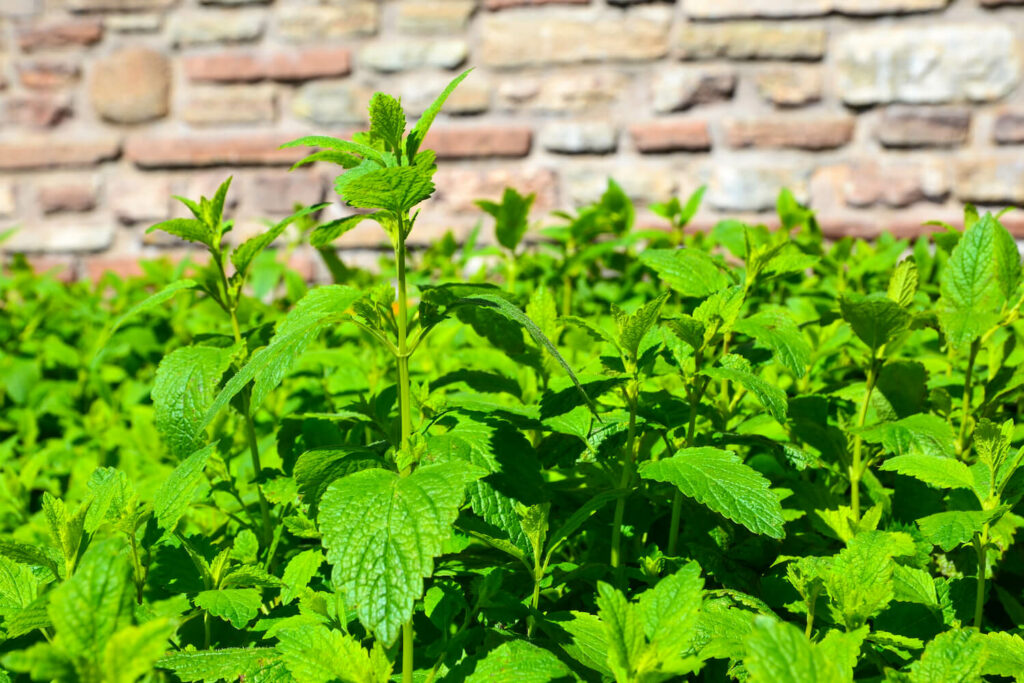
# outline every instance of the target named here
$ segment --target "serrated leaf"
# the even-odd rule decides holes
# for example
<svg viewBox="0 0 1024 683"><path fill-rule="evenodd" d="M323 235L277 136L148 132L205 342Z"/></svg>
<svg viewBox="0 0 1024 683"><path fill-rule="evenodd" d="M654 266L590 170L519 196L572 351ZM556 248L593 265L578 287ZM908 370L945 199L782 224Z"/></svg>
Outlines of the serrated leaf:
<svg viewBox="0 0 1024 683"><path fill-rule="evenodd" d="M850 629L855 629L882 610L894 599L895 593L893 578L894 566L893 557L911 555L915 552L913 541L907 533L898 532L866 531L854 536L849 542L847 547L834 558L831 567L824 576L825 586L838 614L837 620L841 621Z"/></svg>
<svg viewBox="0 0 1024 683"><path fill-rule="evenodd" d="M584 523L599 510L610 502L626 495L625 491L606 491L595 495L570 515L568 519L550 535L546 554L548 558Z"/></svg>
<svg viewBox="0 0 1024 683"><path fill-rule="evenodd" d="M172 619L159 618L137 626L128 626L117 631L107 643L103 660L104 675L102 680L111 683L133 683L151 671L154 663L164 655L168 648L168 640L176 630L177 625Z"/></svg>
<svg viewBox="0 0 1024 683"><path fill-rule="evenodd" d="M698 616L703 600L704 579L700 574L700 567L694 562L690 562L674 573L660 579L657 584L640 595L636 601L643 622L645 635L662 662L677 657L689 647L695 635Z"/></svg>
<svg viewBox="0 0 1024 683"><path fill-rule="evenodd" d="M803 377L811 357L811 348L791 315L785 309L771 309L761 311L736 322L734 326L735 330L754 339L758 347L770 349L778 362L788 368L798 377Z"/></svg>
<svg viewBox="0 0 1024 683"><path fill-rule="evenodd" d="M237 588L233 589L210 590L199 592L194 599L194 604L212 615L228 621L235 629L243 629L257 614L262 603L260 592L252 588Z"/></svg>
<svg viewBox="0 0 1024 683"><path fill-rule="evenodd" d="M138 314L157 307L165 302L182 290L197 288L197 283L192 279L182 279L171 283L142 301L134 305L117 318L102 331L96 343L96 350L90 364L90 370L95 371L99 364L108 343L113 334L126 322Z"/></svg>
<svg viewBox="0 0 1024 683"><path fill-rule="evenodd" d="M571 670L550 652L523 640L513 640L502 644L492 650L481 660L477 663L472 673L464 679L466 683L545 683L571 676Z"/></svg>
<svg viewBox="0 0 1024 683"><path fill-rule="evenodd" d="M158 367L151 394L154 406L156 426L172 454L179 459L186 457L202 445L203 435L200 424L204 415L213 401L220 379L231 363L234 349L203 346L190 346L177 349L163 358Z"/></svg>
<svg viewBox="0 0 1024 683"><path fill-rule="evenodd" d="M312 549L299 553L290 560L284 571L282 578L283 587L281 591L281 602L286 605L296 598L308 585L311 579L316 575L319 568L326 559L320 550Z"/></svg>
<svg viewBox="0 0 1024 683"><path fill-rule="evenodd" d="M42 508L48 523L49 530L55 544L62 554L64 561L65 576L69 575L75 566L83 535L85 518L88 508L88 504L80 506L73 512L68 511L64 501L45 492L42 498Z"/></svg>
<svg viewBox="0 0 1024 683"><path fill-rule="evenodd" d="M880 469L887 471L894 471L902 475L913 477L930 485L941 488L961 488L974 489L974 478L969 468L963 462L950 458L925 455L904 455L890 458L881 465Z"/></svg>
<svg viewBox="0 0 1024 683"><path fill-rule="evenodd" d="M374 162L385 167L385 159L380 151L369 146L358 143L325 136L306 136L281 145L281 149L304 146L311 147L319 147L344 153L357 155Z"/></svg>
<svg viewBox="0 0 1024 683"><path fill-rule="evenodd" d="M437 115L448 97L463 80L468 76L472 69L468 69L452 80L423 113L409 134L406 140L406 153L409 159L416 158L425 137Z"/></svg>
<svg viewBox="0 0 1024 683"><path fill-rule="evenodd" d="M7 615L29 607L38 595L38 580L30 568L24 564L20 564L0 555L0 615Z"/></svg>
<svg viewBox="0 0 1024 683"><path fill-rule="evenodd" d="M495 235L498 241L502 246L511 251L515 250L524 236L528 226L529 212L535 198L535 194L522 195L513 188L509 187L504 190L501 203L485 200L476 200L476 205L495 218Z"/></svg>
<svg viewBox="0 0 1024 683"><path fill-rule="evenodd" d="M371 136L384 140L389 149L393 151L400 150L403 136L405 132L406 122L405 114L399 101L392 96L378 91L371 97L369 105L370 131Z"/></svg>
<svg viewBox="0 0 1024 683"><path fill-rule="evenodd" d="M754 373L748 361L744 358L735 354L727 354L720 359L721 366L711 367L702 369L702 374L716 380L727 380L737 383L753 394L775 419L784 424L788 410L788 400L785 392L777 386L763 379Z"/></svg>
<svg viewBox="0 0 1024 683"><path fill-rule="evenodd" d="M898 264L889 282L887 296L906 309L912 305L918 286L918 272L916 262L912 259L908 258Z"/></svg>
<svg viewBox="0 0 1024 683"><path fill-rule="evenodd" d="M702 298L733 284L732 280L708 254L695 248L675 249L647 249L640 254L640 261L655 271L664 283L684 297Z"/></svg>
<svg viewBox="0 0 1024 683"><path fill-rule="evenodd" d="M745 638L746 652L743 663L748 673L749 683L839 683L852 680L852 671L849 676L839 669L837 663L829 660L796 626L765 616L756 616L750 634Z"/></svg>
<svg viewBox="0 0 1024 683"><path fill-rule="evenodd" d="M90 534L100 527L108 518L116 519L125 513L125 509L134 493L126 472L110 467L103 467L94 471L87 484L93 496L84 520L84 530Z"/></svg>
<svg viewBox="0 0 1024 683"><path fill-rule="evenodd" d="M910 665L910 683L934 683L939 680L945 683L966 683L979 680L984 664L985 645L969 630L951 630L939 634L927 645L921 659Z"/></svg>
<svg viewBox="0 0 1024 683"><path fill-rule="evenodd" d="M1018 634L1002 631L974 635L974 639L982 643L984 662L982 673L988 676L1015 677L1019 679L1024 671L1024 639Z"/></svg>
<svg viewBox="0 0 1024 683"><path fill-rule="evenodd" d="M340 447L316 449L302 453L296 461L293 471L294 479L303 502L310 506L311 513L315 514L324 491L335 480L358 471L382 466L382 461L378 456L368 449L360 447Z"/></svg>
<svg viewBox="0 0 1024 683"><path fill-rule="evenodd" d="M356 214L322 224L316 227L310 235L309 239L311 246L319 248L326 247L336 239L354 228L365 219L375 220L376 214L373 213L369 214Z"/></svg>
<svg viewBox="0 0 1024 683"><path fill-rule="evenodd" d="M487 472L469 464L452 462L420 467L407 477L400 477L393 472L377 469L358 472L332 483L321 500L319 522L328 561L334 565L336 578L364 626L375 632L383 643L393 643L402 625L412 614L415 602L423 594L423 580L433 573L433 562L452 532L452 525L464 498L466 485L484 476Z"/></svg>
<svg viewBox="0 0 1024 683"><path fill-rule="evenodd" d="M708 507L715 512L743 525L752 532L782 539L785 535L782 508L778 498L771 492L768 481L759 472L744 464L735 453L710 447L684 448L671 457L642 463L639 469L641 478L671 483L685 495Z"/></svg>
<svg viewBox="0 0 1024 683"><path fill-rule="evenodd" d="M957 510L937 513L920 518L916 522L925 540L947 552L973 539L974 535L982 530L983 525L1002 513L1002 509L977 511Z"/></svg>
<svg viewBox="0 0 1024 683"><path fill-rule="evenodd" d="M172 670L178 678L187 683L202 681L208 683L224 680L233 680L248 679L255 672L271 664L279 656L273 648L225 648L225 649L190 652L177 652L162 658L156 663L157 667Z"/></svg>
<svg viewBox="0 0 1024 683"><path fill-rule="evenodd" d="M931 607L938 608L939 604L934 581L929 572L925 570L898 564L894 566L893 576L894 600L902 602L908 602L921 604Z"/></svg>
<svg viewBox="0 0 1024 683"><path fill-rule="evenodd" d="M615 673L617 680L627 680L632 677L646 648L644 625L638 610L621 592L604 582L597 582L598 594L597 603L599 610L599 616L604 626L606 641L608 645L607 661L609 668Z"/></svg>
<svg viewBox="0 0 1024 683"><path fill-rule="evenodd" d="M862 295L850 292L839 299L841 315L850 324L858 338L866 344L874 354L886 344L892 341L909 327L911 320L910 314L896 302L882 294Z"/></svg>
<svg viewBox="0 0 1024 683"><path fill-rule="evenodd" d="M59 575L58 568L53 551L38 546L0 539L0 555L21 564L44 567L50 570L55 578Z"/></svg>
<svg viewBox="0 0 1024 683"><path fill-rule="evenodd" d="M860 430L861 437L869 443L881 443L884 451L898 455L916 455L948 459L955 458L955 435L950 424L936 415L920 413L892 422L881 423Z"/></svg>
<svg viewBox="0 0 1024 683"><path fill-rule="evenodd" d="M617 326L617 343L626 358L635 362L642 340L657 322L662 308L668 297L668 293L663 293L655 299L642 305L633 314L628 314L613 305L612 312Z"/></svg>
<svg viewBox="0 0 1024 683"><path fill-rule="evenodd" d="M278 634L277 650L288 670L297 681L312 683L388 683L391 671L391 665L379 644L375 644L372 650L366 651L353 636L317 624L295 629L285 629Z"/></svg>
<svg viewBox="0 0 1024 683"><path fill-rule="evenodd" d="M179 464L156 492L154 500L154 513L158 526L167 532L172 532L180 519L194 499L199 491L206 482L204 472L207 461L216 448L213 443L194 453Z"/></svg>
<svg viewBox="0 0 1024 683"><path fill-rule="evenodd" d="M379 168L356 174L350 171L338 177L335 186L338 193L351 207L384 209L398 215L404 214L421 202L430 197L434 190L432 178L435 168L428 166L405 166L397 167Z"/></svg>
<svg viewBox="0 0 1024 683"><path fill-rule="evenodd" d="M187 241L203 244L212 250L218 247L218 235L203 221L192 218L174 218L154 225L147 229L147 234L157 230L163 231Z"/></svg>
<svg viewBox="0 0 1024 683"><path fill-rule="evenodd" d="M249 239L234 249L230 256L231 261L235 268L237 273L245 274L255 257L274 242L284 231L289 225L302 218L325 208L329 204L318 204L303 208L277 223L265 232Z"/></svg>

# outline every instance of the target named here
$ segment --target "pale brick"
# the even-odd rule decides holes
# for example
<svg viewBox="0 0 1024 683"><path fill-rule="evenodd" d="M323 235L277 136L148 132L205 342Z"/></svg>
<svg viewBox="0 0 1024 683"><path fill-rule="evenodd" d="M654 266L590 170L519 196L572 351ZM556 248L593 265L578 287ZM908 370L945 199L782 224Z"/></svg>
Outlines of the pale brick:
<svg viewBox="0 0 1024 683"><path fill-rule="evenodd" d="M822 72L816 67L808 67L800 68L789 66L785 68L772 69L756 75L756 85L759 93L762 98L778 107L799 107L820 101L822 97L823 83Z"/></svg>
<svg viewBox="0 0 1024 683"><path fill-rule="evenodd" d="M37 189L37 203L43 213L48 214L63 212L88 212L97 206L97 200L98 188L94 178L85 179L79 178L53 178L41 183Z"/></svg>
<svg viewBox="0 0 1024 683"><path fill-rule="evenodd" d="M278 149L280 145L299 136L249 134L232 136L158 137L141 135L129 138L125 145L125 157L141 168L180 168L222 166L237 166L290 165L304 156L304 150L294 149Z"/></svg>
<svg viewBox="0 0 1024 683"><path fill-rule="evenodd" d="M491 168L484 170L474 168L441 166L434 177L436 191L430 200L430 209L479 216L479 208L474 202L479 199L490 199L499 202L505 187L513 187L523 194L536 194L533 210L541 212L557 208L558 196L557 176L551 169L517 166L511 167Z"/></svg>
<svg viewBox="0 0 1024 683"><path fill-rule="evenodd" d="M806 201L811 169L778 163L760 162L716 162L712 167L705 201L711 206L722 211L761 211L774 209L780 189L789 188L799 201Z"/></svg>
<svg viewBox="0 0 1024 683"><path fill-rule="evenodd" d="M832 168L830 173L822 168L816 171L812 185L813 203L815 207L821 208L837 199L852 207L863 208L882 206L894 208L902 208L924 200L941 201L947 196L950 186L948 174L944 166L937 161L913 162L891 162L859 161ZM821 188L814 188L822 175L831 175L833 198L823 199Z"/></svg>
<svg viewBox="0 0 1024 683"><path fill-rule="evenodd" d="M54 222L46 222L24 225L8 240L3 245L4 251L21 252L78 252L101 251L109 248L113 243L115 232L114 223L90 221L61 219Z"/></svg>
<svg viewBox="0 0 1024 683"><path fill-rule="evenodd" d="M281 37L286 41L299 44L374 34L377 29L379 11L377 2L356 0L339 7L320 7L282 6L278 8L273 23Z"/></svg>
<svg viewBox="0 0 1024 683"><path fill-rule="evenodd" d="M382 72L395 72L415 69L423 67L454 68L464 63L468 55L468 46L465 40L457 39L419 40L408 39L397 42L391 40L376 42L365 46L359 53L360 64Z"/></svg>
<svg viewBox="0 0 1024 683"><path fill-rule="evenodd" d="M1024 5L1024 0L979 0L980 4L985 7L996 7L1005 6Z"/></svg>
<svg viewBox="0 0 1024 683"><path fill-rule="evenodd" d="M112 12L129 11L133 12L163 10L171 8L178 4L179 0L64 0L65 6L70 10L76 12Z"/></svg>
<svg viewBox="0 0 1024 683"><path fill-rule="evenodd" d="M734 71L718 69L712 70L694 68L686 66L662 68L654 74L650 87L654 110L659 113L681 111L697 105L728 100L732 97L735 90L737 79Z"/></svg>
<svg viewBox="0 0 1024 683"><path fill-rule="evenodd" d="M40 13L43 9L41 0L4 0L0 5L0 18L5 17L21 18L35 15Z"/></svg>
<svg viewBox="0 0 1024 683"><path fill-rule="evenodd" d="M503 108L524 110L543 113L592 112L596 109L606 109L615 104L626 90L629 80L626 75L618 72L581 72L571 71L548 76L521 76L504 82L498 87L497 97Z"/></svg>
<svg viewBox="0 0 1024 683"><path fill-rule="evenodd" d="M591 0L483 0L484 7L489 10L499 10L513 7L534 6L557 5L582 5L589 4Z"/></svg>
<svg viewBox="0 0 1024 683"><path fill-rule="evenodd" d="M230 7L250 5L266 5L274 0L199 0L200 3L204 5L216 5Z"/></svg>
<svg viewBox="0 0 1024 683"><path fill-rule="evenodd" d="M817 24L797 23L730 22L707 24L684 24L675 38L681 59L703 59L722 58L750 60L757 59L819 60L823 57L826 47L826 30Z"/></svg>
<svg viewBox="0 0 1024 683"><path fill-rule="evenodd" d="M755 0L685 0L684 6L687 16L698 19L765 18L809 17L826 15L832 12L851 15L869 15L902 14L940 10L946 7L950 0L772 0L768 2L759 2Z"/></svg>
<svg viewBox="0 0 1024 683"><path fill-rule="evenodd" d="M297 117L308 120L319 126L344 125L362 125L368 120L367 109L369 99L374 91L367 87L345 81L324 81L308 83L301 87L295 95L290 107Z"/></svg>
<svg viewBox="0 0 1024 683"><path fill-rule="evenodd" d="M886 109L878 125L876 132L877 137L883 146L898 148L958 146L967 142L971 120L971 113L967 108L951 107L916 107L894 106Z"/></svg>
<svg viewBox="0 0 1024 683"><path fill-rule="evenodd" d="M145 48L127 48L118 51L94 64L90 85L90 99L99 117L112 122L134 124L161 118L168 114L171 83L171 62L161 53Z"/></svg>
<svg viewBox="0 0 1024 683"><path fill-rule="evenodd" d="M24 126L38 128L49 128L57 125L72 114L72 100L68 94L33 93L8 95L2 102L3 112L3 121L9 125Z"/></svg>
<svg viewBox="0 0 1024 683"><path fill-rule="evenodd" d="M0 217L6 218L14 215L17 209L17 204L14 183L0 181Z"/></svg>
<svg viewBox="0 0 1024 683"><path fill-rule="evenodd" d="M630 126L630 134L638 150L643 153L660 153L678 151L705 151L711 149L711 140L707 122L703 120L689 119L678 119L676 120L661 120L638 123Z"/></svg>
<svg viewBox="0 0 1024 683"><path fill-rule="evenodd" d="M1015 157L986 157L961 159L956 163L955 196L959 201L983 204L1011 204L1018 205L1024 203L1024 160Z"/></svg>
<svg viewBox="0 0 1024 683"><path fill-rule="evenodd" d="M299 50L292 50L273 53L233 51L186 57L184 61L185 70L190 80L217 82L247 82L265 80L296 82L324 78L346 76L350 71L351 54L347 48L310 48Z"/></svg>
<svg viewBox="0 0 1024 683"><path fill-rule="evenodd" d="M1020 108L1003 109L996 119L993 131L993 139L999 144L1019 144L1024 143L1024 109Z"/></svg>
<svg viewBox="0 0 1024 683"><path fill-rule="evenodd" d="M253 42L262 36L264 29L264 16L261 12L234 10L208 10L206 11L181 11L173 14L170 31L174 44L184 46L196 46L226 43L240 43Z"/></svg>
<svg viewBox="0 0 1024 683"><path fill-rule="evenodd" d="M290 173L284 171L279 173L260 173L253 177L247 185L248 194L254 198L256 207L261 211L273 215L290 215L294 210L296 205L309 206L322 202L325 195L324 177L313 171L302 172L298 171Z"/></svg>
<svg viewBox="0 0 1024 683"><path fill-rule="evenodd" d="M54 58L50 59L39 59L26 62L18 62L15 67L19 80L24 87L36 90L48 90L64 88L76 84L80 77L80 65L70 60Z"/></svg>
<svg viewBox="0 0 1024 683"><path fill-rule="evenodd" d="M98 282L105 276L112 274L120 278L125 279L132 277L140 277L145 275L145 270L142 266L142 257L138 255L91 255L83 258L84 277L93 283Z"/></svg>
<svg viewBox="0 0 1024 683"><path fill-rule="evenodd" d="M103 25L99 20L85 19L77 19L51 23L44 23L23 29L19 32L18 41L21 50L25 52L32 52L37 50L89 46L99 42L103 35Z"/></svg>
<svg viewBox="0 0 1024 683"><path fill-rule="evenodd" d="M399 5L397 24L400 30L411 33L434 34L456 33L464 30L476 6L476 0L403 0Z"/></svg>
<svg viewBox="0 0 1024 683"><path fill-rule="evenodd" d="M189 124L196 126L231 124L249 124L272 123L276 118L276 93L274 87L265 85L226 85L193 88L187 96L182 118Z"/></svg>
<svg viewBox="0 0 1024 683"><path fill-rule="evenodd" d="M471 126L433 127L425 138L423 148L435 150L438 159L460 159L506 157L513 158L526 156L530 150L532 142L532 133L529 128L511 125L493 125L489 126Z"/></svg>
<svg viewBox="0 0 1024 683"><path fill-rule="evenodd" d="M114 177L108 184L108 204L115 217L120 221L127 224L144 223L155 223L167 219L170 215L171 188L169 180L164 177L156 177L138 174L129 176L121 175Z"/></svg>
<svg viewBox="0 0 1024 683"><path fill-rule="evenodd" d="M475 72L470 78L462 82L449 96L445 102L443 110L448 115L464 115L482 113L490 108L492 86ZM430 105L451 79L446 77L438 78L418 76L414 79L407 82L400 88L402 105L408 115L419 115Z"/></svg>
<svg viewBox="0 0 1024 683"><path fill-rule="evenodd" d="M127 34L155 33L162 29L164 21L163 15L155 13L129 13L125 14L115 14L104 17L105 30L113 32Z"/></svg>
<svg viewBox="0 0 1024 683"><path fill-rule="evenodd" d="M641 7L614 18L594 18L588 13L566 12L553 16L542 10L535 10L483 17L479 59L482 64L495 67L512 67L589 62L623 61L630 62L654 60L668 53L668 31L671 16L670 9L662 7Z"/></svg>
<svg viewBox="0 0 1024 683"><path fill-rule="evenodd" d="M997 99L1008 93L1019 81L1021 54L1014 33L1009 27L1000 25L951 25L947 26L874 28L849 31L838 37L833 48L836 56L838 90L844 102L856 106L890 102L935 103L958 101L987 101Z"/></svg>
<svg viewBox="0 0 1024 683"><path fill-rule="evenodd" d="M119 157L121 150L120 142L115 138L104 138L100 136L92 136L88 141L72 140L62 140L58 143L49 138L0 142L0 170L24 170L47 169L62 167L89 167Z"/></svg>
<svg viewBox="0 0 1024 683"><path fill-rule="evenodd" d="M574 165L567 166L562 172L565 188L569 201L575 206L586 205L598 201L607 189L609 178L614 179L631 199L639 204L645 204L667 201L673 197L679 188L679 173L669 169L646 166L586 163L584 166Z"/></svg>
<svg viewBox="0 0 1024 683"><path fill-rule="evenodd" d="M812 150L836 149L852 141L855 122L854 118L846 116L839 117L799 117L728 120L724 127L727 145L737 148L753 147L762 148L786 148Z"/></svg>
<svg viewBox="0 0 1024 683"><path fill-rule="evenodd" d="M602 154L614 152L618 143L618 130L612 123L601 121L571 122L550 122L540 134L540 143L547 151L569 154Z"/></svg>

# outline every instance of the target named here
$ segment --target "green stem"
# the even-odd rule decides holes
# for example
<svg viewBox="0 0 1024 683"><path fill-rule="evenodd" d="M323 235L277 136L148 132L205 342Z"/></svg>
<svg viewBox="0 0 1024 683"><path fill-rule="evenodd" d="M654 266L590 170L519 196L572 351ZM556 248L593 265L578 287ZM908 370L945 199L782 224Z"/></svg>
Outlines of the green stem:
<svg viewBox="0 0 1024 683"><path fill-rule="evenodd" d="M636 423L638 382L635 376L626 392L630 413L624 462L618 487L620 491L628 488L631 484L636 455ZM619 568L621 563L620 551L621 547L621 528L624 516L627 495L622 495L617 499L613 519L610 564L612 568Z"/></svg>
<svg viewBox="0 0 1024 683"><path fill-rule="evenodd" d="M956 445L956 453L961 456L966 452L966 448L965 443L967 426L970 420L973 370L978 352L980 348L979 341L975 340L971 345L969 354L968 363L965 375L963 394L963 410Z"/></svg>
<svg viewBox="0 0 1024 683"><path fill-rule="evenodd" d="M534 567L534 585L531 600L532 613L529 617L527 627L527 637L531 638L536 624L534 614L539 607L539 603L541 582L543 578L543 570L539 565Z"/></svg>
<svg viewBox="0 0 1024 683"><path fill-rule="evenodd" d="M853 454L849 472L851 491L851 508L854 522L860 522L860 496L859 487L862 471L862 437L858 433L854 438ZM866 420L867 411L870 403L870 399L876 380L876 360L873 355L867 374L865 393L859 411L856 426L863 427Z"/></svg>
<svg viewBox="0 0 1024 683"><path fill-rule="evenodd" d="M412 617L403 625L402 638L402 679L403 683L412 683L414 670L414 635Z"/></svg>
<svg viewBox="0 0 1024 683"><path fill-rule="evenodd" d="M974 545L977 557L978 564L976 586L976 598L974 620L974 627L980 630L982 626L985 597L986 566L987 560L987 548L989 525L985 523L980 534L975 535L974 540Z"/></svg>
<svg viewBox="0 0 1024 683"><path fill-rule="evenodd" d="M694 445L696 421L700 403L702 399L708 382L707 378L697 377L696 382L698 386L697 391L689 392L690 408L689 419L685 445L688 449ZM681 519L682 503L682 494L677 488L673 495L671 511L670 526L667 554L675 557ZM699 371L700 359L699 354L696 358L695 373Z"/></svg>
<svg viewBox="0 0 1024 683"><path fill-rule="evenodd" d="M507 254L506 266L507 278L507 288L510 293L514 293L517 280L517 265L514 251Z"/></svg>
<svg viewBox="0 0 1024 683"><path fill-rule="evenodd" d="M805 635L807 638L811 638L815 616L815 608L818 595L818 590L814 588L807 603L808 613L805 629Z"/></svg>
<svg viewBox="0 0 1024 683"><path fill-rule="evenodd" d="M563 316L567 316L571 315L572 293L572 283L571 278L568 273L563 276L563 290L562 313Z"/></svg>
<svg viewBox="0 0 1024 683"><path fill-rule="evenodd" d="M137 545L137 541L135 537L135 530L128 534L129 538L133 564L133 576L136 589L136 595L138 604L142 605L145 578L139 557Z"/></svg>
<svg viewBox="0 0 1024 683"><path fill-rule="evenodd" d="M255 475L255 484L259 501L261 516L263 544L269 548L273 529L270 517L269 505L260 487L259 479L262 471L258 445L255 432L253 419L248 413L248 399L246 402L245 430L250 452L251 460Z"/></svg>

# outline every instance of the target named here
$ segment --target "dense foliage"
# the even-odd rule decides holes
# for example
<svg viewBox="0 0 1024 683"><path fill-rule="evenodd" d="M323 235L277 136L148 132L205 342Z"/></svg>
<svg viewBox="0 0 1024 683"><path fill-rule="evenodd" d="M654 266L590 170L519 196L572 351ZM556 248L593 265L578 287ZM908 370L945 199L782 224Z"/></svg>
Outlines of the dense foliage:
<svg viewBox="0 0 1024 683"><path fill-rule="evenodd" d="M684 232L702 194L656 207L668 230L637 231L631 202L613 182L598 204L544 219L538 244L525 246L532 199L509 190L500 202L481 202L495 246L445 239L419 255L406 253L416 205L433 192L434 156L419 145L451 86L409 132L399 101L379 93L370 101L371 130L349 141L311 137L293 143L320 148L304 161L341 164L336 190L349 205L370 211L322 225L311 206L234 248L226 247L225 183L212 199L183 200L194 216L153 226L204 246L211 256L203 267L149 264L146 278L66 286L17 264L0 280L0 649L8 677L66 681L617 681L964 681L1024 676L1024 563L1014 537L1023 520L1014 511L1024 491L1024 435L1015 423L1024 384L1021 263L1015 242L996 217L967 208L963 233L945 225L929 239L824 242L813 215L783 191L778 204L779 230L727 220L705 235ZM379 277L344 267L329 244L364 218L380 223L395 246ZM306 234L327 260L336 284L311 288L279 266L267 247L285 235Z"/></svg>

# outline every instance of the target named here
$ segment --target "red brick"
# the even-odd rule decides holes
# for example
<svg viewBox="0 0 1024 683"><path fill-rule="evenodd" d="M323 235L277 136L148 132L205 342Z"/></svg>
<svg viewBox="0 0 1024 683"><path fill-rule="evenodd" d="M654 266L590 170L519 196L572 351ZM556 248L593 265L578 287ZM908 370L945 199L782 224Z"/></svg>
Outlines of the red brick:
<svg viewBox="0 0 1024 683"><path fill-rule="evenodd" d="M431 211L436 210L442 213L454 213L479 215L479 209L474 202L479 199L500 200L505 187L512 187L524 194L536 194L533 210L541 212L557 209L558 193L558 178L551 169L525 168L518 164L513 166L487 169L440 167L434 178L436 191L429 201Z"/></svg>
<svg viewBox="0 0 1024 683"><path fill-rule="evenodd" d="M651 121L630 126L630 133L638 150L643 153L659 153L675 151L705 151L711 149L711 142L707 121L695 119L677 119L675 120Z"/></svg>
<svg viewBox="0 0 1024 683"><path fill-rule="evenodd" d="M189 168L194 167L264 165L289 165L302 158L307 150L290 148L282 150L278 149L280 145L299 136L257 135L209 136L181 138L140 136L129 138L125 147L125 157L141 168Z"/></svg>
<svg viewBox="0 0 1024 683"><path fill-rule="evenodd" d="M323 201L325 189L323 176L315 172L305 172L298 170L292 173L272 171L258 174L252 180L249 188L256 205L261 212L277 215L287 215L292 213L296 203L306 206L315 204Z"/></svg>
<svg viewBox="0 0 1024 683"><path fill-rule="evenodd" d="M74 259L69 256L59 256L37 255L26 254L24 257L34 271L38 274L48 273L59 281L66 283L70 283L76 279L75 274Z"/></svg>
<svg viewBox="0 0 1024 683"><path fill-rule="evenodd" d="M31 52L36 50L67 47L72 46L86 46L94 44L101 40L103 33L103 23L97 20L81 19L40 25L21 31L18 37L19 45L24 52Z"/></svg>
<svg viewBox="0 0 1024 683"><path fill-rule="evenodd" d="M38 191L37 198L41 211L45 214L61 212L86 212L92 210L97 205L97 188L94 182L86 181L66 181L62 180L42 185Z"/></svg>
<svg viewBox="0 0 1024 683"><path fill-rule="evenodd" d="M140 262L140 256L122 255L96 255L86 257L83 262L84 277L90 281L97 282L107 273L113 273L123 279L141 276L145 274Z"/></svg>
<svg viewBox="0 0 1024 683"><path fill-rule="evenodd" d="M1024 143L1024 109L1016 108L1001 111L996 120L993 133L994 140L999 144L1019 144Z"/></svg>
<svg viewBox="0 0 1024 683"><path fill-rule="evenodd" d="M512 7L537 6L559 4L578 5L589 4L590 0L484 0L484 7L489 10L499 10Z"/></svg>
<svg viewBox="0 0 1024 683"><path fill-rule="evenodd" d="M971 122L971 114L968 109L957 107L907 107L899 106L886 108L875 134L883 146L895 148L946 147L961 145L967 141Z"/></svg>
<svg viewBox="0 0 1024 683"><path fill-rule="evenodd" d="M351 68L351 52L346 48L314 48L271 54L235 51L185 58L185 70L190 80L216 82L250 82L264 80L294 82L349 75Z"/></svg>
<svg viewBox="0 0 1024 683"><path fill-rule="evenodd" d="M76 83L80 76L80 68L78 64L70 61L58 60L36 60L34 61L17 63L16 68L21 84L27 88L49 90L67 87Z"/></svg>
<svg viewBox="0 0 1024 683"><path fill-rule="evenodd" d="M27 93L29 94L11 95L5 97L3 111L3 122L10 125L16 125L39 128L47 128L57 125L72 113L71 98L65 95Z"/></svg>
<svg viewBox="0 0 1024 683"><path fill-rule="evenodd" d="M435 150L439 159L481 158L502 157L523 157L529 153L532 141L532 133L529 128L520 126L483 126L477 127L432 129L423 144L424 148Z"/></svg>
<svg viewBox="0 0 1024 683"><path fill-rule="evenodd" d="M725 134L728 145L735 148L755 147L762 148L789 148L811 150L823 150L837 148L851 142L854 130L854 119L850 117L835 117L810 119L800 118L782 118L739 120L726 121L725 126Z"/></svg>
<svg viewBox="0 0 1024 683"><path fill-rule="evenodd" d="M12 142L0 143L0 170L23 170L46 169L61 167L90 167L105 161L116 159L121 154L121 143L113 138L104 140L74 141L45 139L23 142Z"/></svg>

